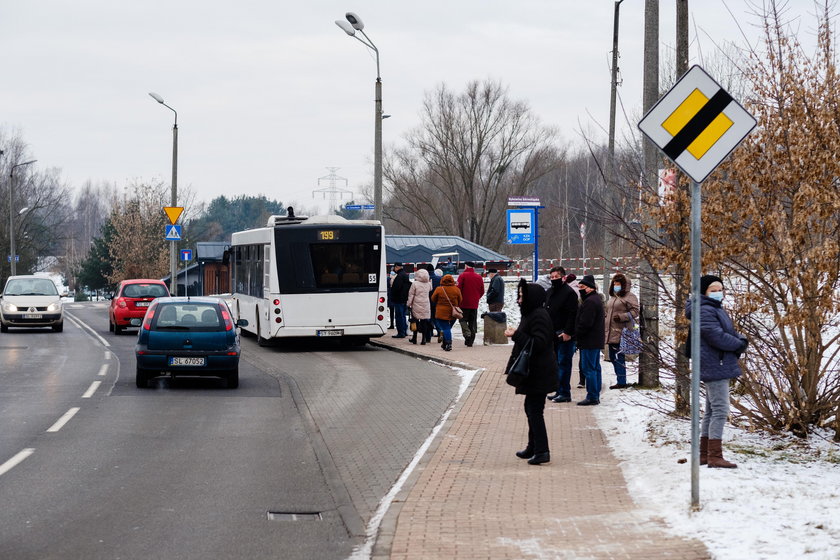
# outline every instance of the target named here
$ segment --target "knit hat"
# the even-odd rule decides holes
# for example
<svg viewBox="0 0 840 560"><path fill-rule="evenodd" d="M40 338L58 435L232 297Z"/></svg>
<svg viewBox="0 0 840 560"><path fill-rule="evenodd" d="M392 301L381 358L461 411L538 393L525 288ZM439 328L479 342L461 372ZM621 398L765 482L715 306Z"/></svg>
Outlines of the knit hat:
<svg viewBox="0 0 840 560"><path fill-rule="evenodd" d="M598 289L593 275L585 275L579 282L579 284L589 287L593 289Z"/></svg>
<svg viewBox="0 0 840 560"><path fill-rule="evenodd" d="M700 291L701 295L705 295L708 289L712 283L716 282L723 283L723 281L720 277L713 275L703 275L700 280Z"/></svg>

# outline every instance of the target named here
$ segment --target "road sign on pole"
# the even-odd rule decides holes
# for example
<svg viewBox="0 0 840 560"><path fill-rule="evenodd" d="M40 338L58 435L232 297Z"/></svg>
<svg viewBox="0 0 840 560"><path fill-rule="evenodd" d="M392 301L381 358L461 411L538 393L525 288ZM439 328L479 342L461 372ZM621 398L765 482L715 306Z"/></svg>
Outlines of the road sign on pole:
<svg viewBox="0 0 840 560"><path fill-rule="evenodd" d="M706 178L756 126L756 119L699 66L695 65L651 108L638 124L639 129L689 176L695 181L702 183Z"/></svg>
<svg viewBox="0 0 840 560"><path fill-rule="evenodd" d="M164 210L168 217L170 221L170 223L174 225L177 221L184 209L183 207L164 207Z"/></svg>
<svg viewBox="0 0 840 560"><path fill-rule="evenodd" d="M700 324L701 226L702 222L701 191L700 185L708 176L756 126L757 122L738 102L699 66L695 65L653 106L638 124L639 129L691 178L691 277L692 281L691 324L691 422L692 428L691 507L699 510L699 442Z"/></svg>
<svg viewBox="0 0 840 560"><path fill-rule="evenodd" d="M165 227L165 239L169 241L177 241L181 239L182 230L182 226L178 225L170 225Z"/></svg>

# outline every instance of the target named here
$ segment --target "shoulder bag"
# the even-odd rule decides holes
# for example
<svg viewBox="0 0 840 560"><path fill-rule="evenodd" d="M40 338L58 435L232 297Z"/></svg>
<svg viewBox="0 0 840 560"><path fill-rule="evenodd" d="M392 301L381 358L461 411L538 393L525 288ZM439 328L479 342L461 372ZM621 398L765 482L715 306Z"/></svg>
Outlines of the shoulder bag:
<svg viewBox="0 0 840 560"><path fill-rule="evenodd" d="M533 337L529 339L511 365L507 372L506 379L506 383L511 386L518 387L522 385L528 377L530 369L530 360L533 349Z"/></svg>
<svg viewBox="0 0 840 560"><path fill-rule="evenodd" d="M463 319L463 313L461 308L453 305L450 300L447 293L445 287L441 287L448 302L452 309L452 317L456 319Z"/></svg>

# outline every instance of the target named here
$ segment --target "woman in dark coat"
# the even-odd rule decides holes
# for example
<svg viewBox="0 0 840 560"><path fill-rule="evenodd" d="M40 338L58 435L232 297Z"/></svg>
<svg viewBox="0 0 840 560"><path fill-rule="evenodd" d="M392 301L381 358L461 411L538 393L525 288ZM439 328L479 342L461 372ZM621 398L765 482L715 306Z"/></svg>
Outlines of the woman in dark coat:
<svg viewBox="0 0 840 560"><path fill-rule="evenodd" d="M738 360L747 347L747 339L736 331L730 317L722 307L724 290L721 278L713 275L706 275L701 278L700 287L700 378L705 387L705 410L701 425L700 464L707 464L711 468L736 468L737 465L724 459L722 455L722 434L729 412L730 390L730 380L742 375ZM686 303L686 316L691 320L691 300Z"/></svg>
<svg viewBox="0 0 840 560"><path fill-rule="evenodd" d="M529 427L527 447L521 451L516 452L517 457L528 460L529 464L536 465L550 461L550 457L547 433L544 417L544 407L547 394L558 389L557 364L553 343L554 333L552 321L545 307L545 290L540 285L521 279L518 285L517 301L521 311L521 321L517 329L509 328L504 332L515 343L505 371L509 370L514 360L529 341L534 340L530 361L529 374L523 384L516 388L516 394L525 394L524 408Z"/></svg>

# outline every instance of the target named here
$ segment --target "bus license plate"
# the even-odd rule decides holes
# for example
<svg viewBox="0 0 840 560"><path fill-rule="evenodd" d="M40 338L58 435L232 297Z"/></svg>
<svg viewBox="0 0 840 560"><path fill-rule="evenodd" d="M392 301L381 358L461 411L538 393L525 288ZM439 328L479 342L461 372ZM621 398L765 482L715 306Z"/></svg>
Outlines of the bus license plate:
<svg viewBox="0 0 840 560"><path fill-rule="evenodd" d="M334 329L332 330L318 330L316 335L320 337L325 336L342 336L343 334L343 329Z"/></svg>
<svg viewBox="0 0 840 560"><path fill-rule="evenodd" d="M205 357L169 357L169 366L205 366Z"/></svg>

